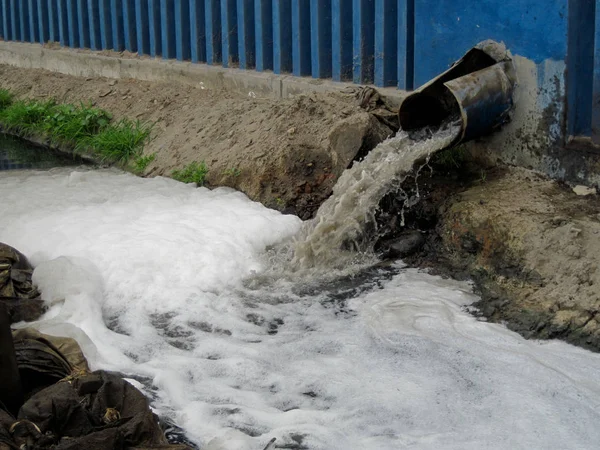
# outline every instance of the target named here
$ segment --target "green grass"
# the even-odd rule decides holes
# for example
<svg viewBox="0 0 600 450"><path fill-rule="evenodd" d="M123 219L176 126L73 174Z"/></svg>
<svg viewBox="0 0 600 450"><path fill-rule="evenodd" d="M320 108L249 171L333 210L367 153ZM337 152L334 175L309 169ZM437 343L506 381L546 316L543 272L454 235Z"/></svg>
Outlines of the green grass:
<svg viewBox="0 0 600 450"><path fill-rule="evenodd" d="M6 108L12 104L13 102L13 94L9 91L5 89L0 89L0 110L2 110Z"/></svg>
<svg viewBox="0 0 600 450"><path fill-rule="evenodd" d="M110 114L103 110L82 104L78 107L67 104L62 105L57 105L49 111L49 115L45 118L43 127L46 134L50 136L53 141L60 142L65 142L74 145L91 135L96 134L108 127L112 118Z"/></svg>
<svg viewBox="0 0 600 450"><path fill-rule="evenodd" d="M431 162L438 165L442 166L448 169L448 170L460 168L464 163L467 157L467 151L464 146L460 145L455 147L454 147L443 150L439 152L434 155Z"/></svg>
<svg viewBox="0 0 600 450"><path fill-rule="evenodd" d="M125 165L128 161L139 156L150 136L152 124L124 119L113 123L111 114L90 104L58 104L54 101L25 100L13 101L13 94L5 89L0 89L0 125L7 131L25 137L34 135L48 139L54 145L69 147L81 152L90 153L104 161ZM141 172L152 160L139 159L134 163L134 168L142 167Z"/></svg>
<svg viewBox="0 0 600 450"><path fill-rule="evenodd" d="M232 177L239 177L241 174L241 170L237 168L229 168L223 171L223 175L229 176Z"/></svg>
<svg viewBox="0 0 600 450"><path fill-rule="evenodd" d="M174 170L172 173L172 178L181 182L188 183L195 183L199 186L202 186L204 184L208 169L204 161L200 162L202 163L194 162L189 164L181 170Z"/></svg>
<svg viewBox="0 0 600 450"><path fill-rule="evenodd" d="M144 156L138 156L133 162L133 169L134 173L139 174L143 173L146 169L150 163L154 161L156 157L156 153L152 153L152 154Z"/></svg>
<svg viewBox="0 0 600 450"><path fill-rule="evenodd" d="M142 152L145 141L149 138L151 130L151 125L137 121L132 121L128 119L121 119L118 123L102 128L98 133L89 135L79 141L76 148L78 150L89 150L104 161L117 162L123 164L127 163L131 158L139 156Z"/></svg>
<svg viewBox="0 0 600 450"><path fill-rule="evenodd" d="M6 130L12 132L20 134L26 134L43 133L45 121L50 117L52 111L56 105L54 101L17 101L8 106L4 109L0 111L0 122Z"/></svg>

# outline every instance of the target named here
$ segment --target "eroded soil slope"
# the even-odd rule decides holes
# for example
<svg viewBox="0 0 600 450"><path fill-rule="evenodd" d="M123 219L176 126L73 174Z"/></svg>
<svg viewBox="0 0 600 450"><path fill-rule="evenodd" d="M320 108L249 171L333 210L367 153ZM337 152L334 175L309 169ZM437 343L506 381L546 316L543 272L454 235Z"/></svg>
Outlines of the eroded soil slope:
<svg viewBox="0 0 600 450"><path fill-rule="evenodd" d="M390 134L391 130L380 124L377 119L357 106L353 95L333 94L311 94L287 100L253 98L176 83L160 83L132 80L118 80L74 77L41 70L21 69L0 64L0 86L9 89L24 98L51 99L72 103L89 102L112 113L117 118L124 116L154 123L153 139L144 150L145 155L155 154L155 159L145 170L145 176L168 175L190 163L204 161L209 170L206 181L209 186L229 186L243 191L251 198L268 206L294 213L303 218L309 218L330 193L337 178L361 150L370 149Z"/></svg>
<svg viewBox="0 0 600 450"><path fill-rule="evenodd" d="M453 186L455 193L448 198L439 195L446 188L438 184L429 193L429 201L437 204L437 226L430 231L425 251L408 259L412 264L431 267L440 272L457 277L473 279L483 298L477 305L481 314L491 320L505 323L512 329L529 338L559 338L600 352L600 200L598 195L579 196L569 187L527 170L518 168L496 168L473 179L469 186Z"/></svg>

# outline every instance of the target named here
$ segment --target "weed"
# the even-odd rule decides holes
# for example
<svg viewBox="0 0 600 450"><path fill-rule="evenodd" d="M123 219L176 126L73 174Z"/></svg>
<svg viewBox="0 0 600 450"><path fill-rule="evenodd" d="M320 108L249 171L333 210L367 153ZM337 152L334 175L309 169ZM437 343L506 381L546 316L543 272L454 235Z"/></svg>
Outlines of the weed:
<svg viewBox="0 0 600 450"><path fill-rule="evenodd" d="M172 178L181 182L188 183L195 183L199 186L202 186L204 184L208 169L204 161L200 162L202 163L193 162L188 165L180 170L174 170L172 173Z"/></svg>
<svg viewBox="0 0 600 450"><path fill-rule="evenodd" d="M47 101L31 100L13 102L13 96L8 90L0 89L0 125L7 131L21 135L38 134L56 144L72 146L77 151L90 151L103 160L125 164L132 158L140 155L144 144L150 135L152 125L138 121L123 119L115 124L111 123L112 117L108 112L83 103L78 106L67 104L58 104L52 100ZM155 157L138 158L135 165L142 171Z"/></svg>
<svg viewBox="0 0 600 450"><path fill-rule="evenodd" d="M43 133L44 123L56 104L51 100L46 102L36 101L18 101L11 104L11 105L0 111L0 121L6 130L22 134Z"/></svg>
<svg viewBox="0 0 600 450"><path fill-rule="evenodd" d="M140 174L144 172L150 163L154 161L156 157L156 153L152 153L152 154L144 156L138 156L133 162L133 171L138 174Z"/></svg>
<svg viewBox="0 0 600 450"><path fill-rule="evenodd" d="M112 117L108 112L83 104L78 107L66 104L67 105L57 105L51 110L49 115L44 122L44 131L50 136L53 141L64 142L74 145L81 140L98 132L108 126Z"/></svg>
<svg viewBox="0 0 600 450"><path fill-rule="evenodd" d="M241 170L237 168L229 168L223 171L223 175L234 177L239 177L241 174Z"/></svg>
<svg viewBox="0 0 600 450"><path fill-rule="evenodd" d="M5 89L0 89L0 110L2 110L6 108L12 104L13 102L13 94L9 91Z"/></svg>
<svg viewBox="0 0 600 450"><path fill-rule="evenodd" d="M131 158L139 155L143 149L143 145L150 135L152 125L138 121L132 121L128 119L121 119L117 124L106 126L97 133L85 137L77 143L76 150L90 150L104 161L109 161L124 164L128 162Z"/></svg>
<svg viewBox="0 0 600 450"><path fill-rule="evenodd" d="M436 164L448 169L448 170L457 169L461 167L465 161L467 156L467 152L464 146L460 145L455 147L454 147L443 150L435 154L432 159L432 163Z"/></svg>
<svg viewBox="0 0 600 450"><path fill-rule="evenodd" d="M481 169L480 174L480 180L482 184L486 182L487 176L487 172L483 169Z"/></svg>

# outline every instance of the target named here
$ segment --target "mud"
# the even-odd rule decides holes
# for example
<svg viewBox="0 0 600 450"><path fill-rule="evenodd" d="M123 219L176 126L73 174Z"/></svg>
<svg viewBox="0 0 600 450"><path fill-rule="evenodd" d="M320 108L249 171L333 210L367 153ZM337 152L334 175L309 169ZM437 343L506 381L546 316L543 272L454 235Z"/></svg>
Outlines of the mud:
<svg viewBox="0 0 600 450"><path fill-rule="evenodd" d="M473 312L484 320L504 323L511 329L528 338L545 339L559 339L596 351L600 351L600 269L600 199L598 195L578 196L568 185L551 180L530 170L512 167L483 168L471 162L459 168L432 163L433 172L422 173L419 182L421 201L406 215L407 228L421 231L426 241L421 250L403 259L411 266L427 268L433 272L454 278L472 280L482 299L476 304ZM394 238L394 232L388 232L387 240Z"/></svg>

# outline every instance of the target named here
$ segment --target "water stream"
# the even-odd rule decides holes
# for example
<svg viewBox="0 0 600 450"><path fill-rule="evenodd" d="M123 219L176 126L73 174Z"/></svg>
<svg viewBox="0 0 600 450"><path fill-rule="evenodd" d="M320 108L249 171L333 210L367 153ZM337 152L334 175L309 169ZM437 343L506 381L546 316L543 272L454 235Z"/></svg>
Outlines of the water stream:
<svg viewBox="0 0 600 450"><path fill-rule="evenodd" d="M208 190L161 178L143 179L119 171L81 167L0 172L0 240L23 251L36 267L34 277L51 309L35 326L45 332L76 337L93 367L122 372L151 397L156 412L176 422L201 449L262 449L273 436L277 439L275 448L336 450L597 448L600 437L600 356L560 342L527 341L502 326L479 321L467 312L476 299L467 283L444 280L398 264L384 270L362 264L337 267L333 277L323 265L309 276L270 277L256 283L279 262L263 252L266 247L277 247L301 233L311 237L310 252L319 259L345 239L335 231L348 224L351 230L364 230L369 221L358 216L349 221L335 219L336 226L325 225L330 218L349 210L329 203L332 213L319 212L320 218L310 225L268 209L227 188ZM403 176L402 166L389 167L395 144L390 142L383 164L393 172L388 181L394 183ZM355 191L354 202L370 189L367 171L360 171L366 189ZM406 158L424 159L429 150L423 149ZM355 188L337 188L340 199ZM373 193L373 200L390 185ZM350 238L360 242L359 231Z"/></svg>

